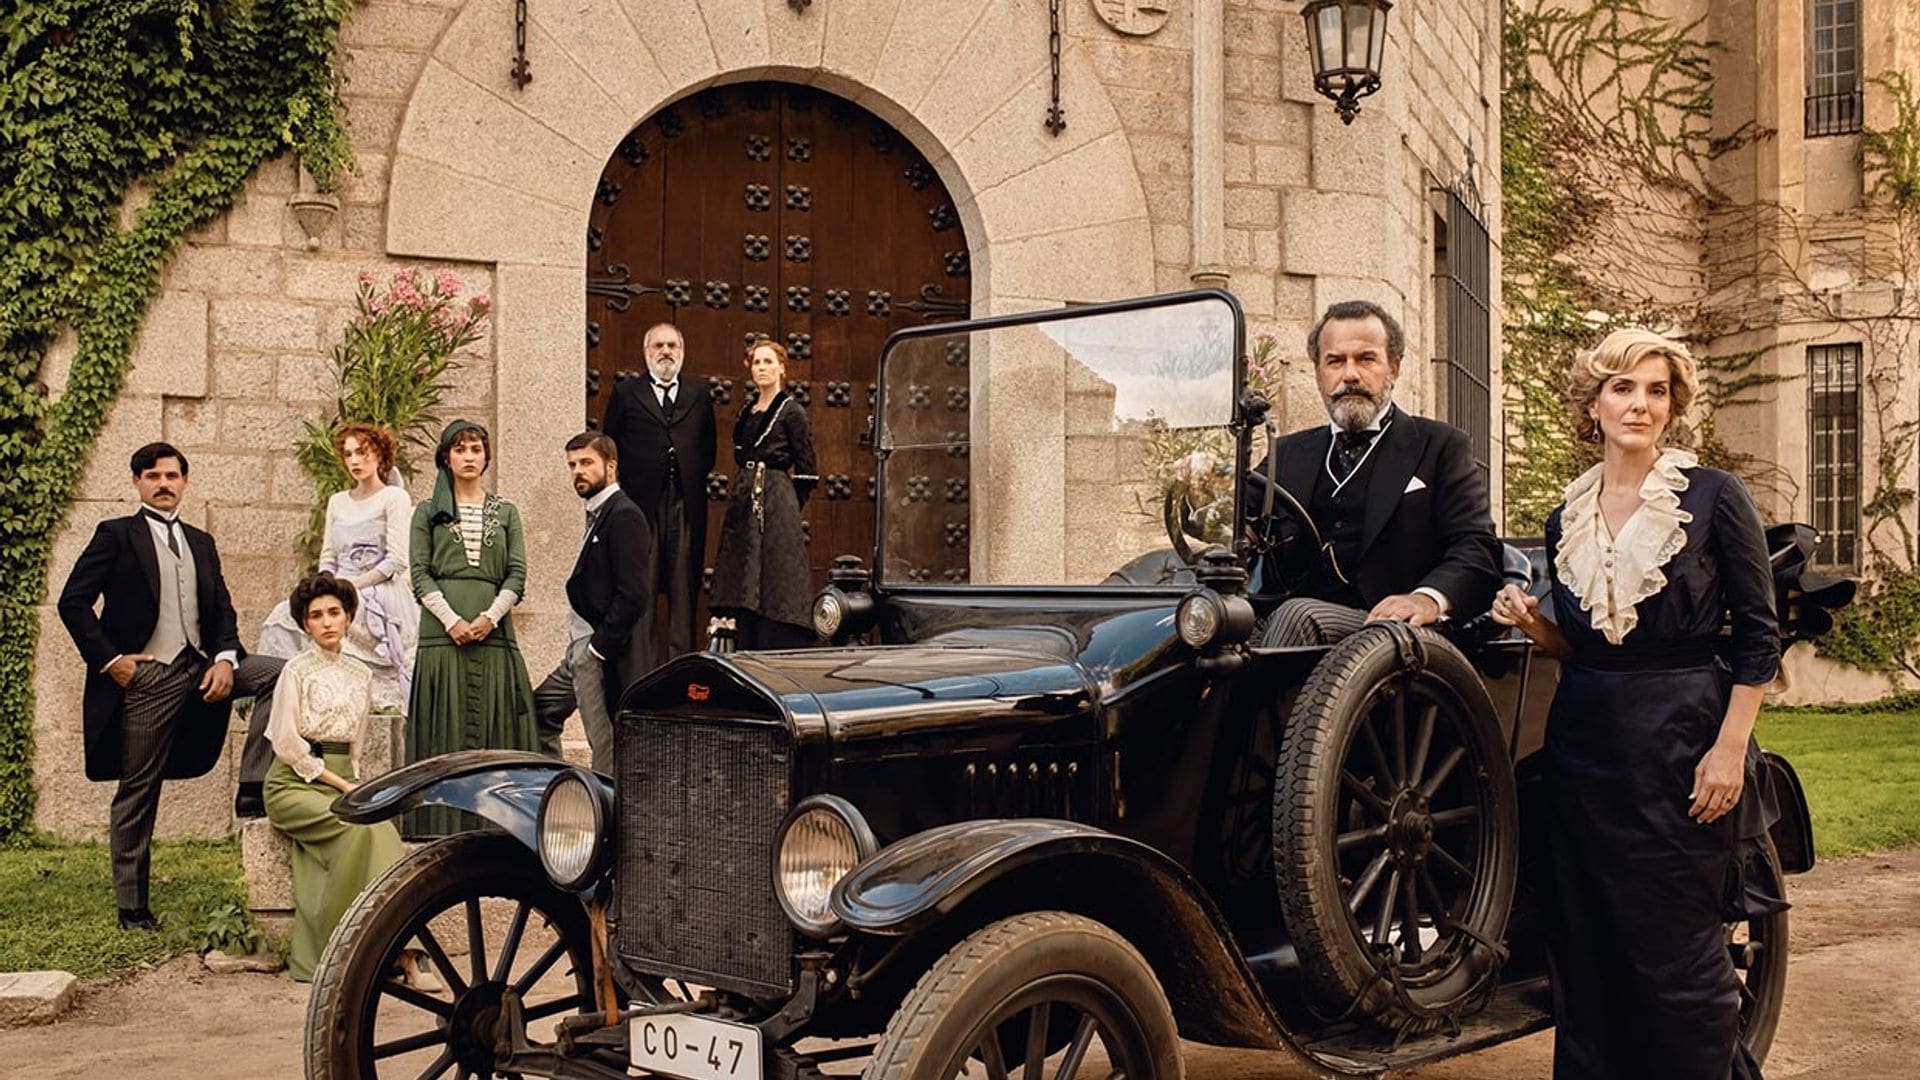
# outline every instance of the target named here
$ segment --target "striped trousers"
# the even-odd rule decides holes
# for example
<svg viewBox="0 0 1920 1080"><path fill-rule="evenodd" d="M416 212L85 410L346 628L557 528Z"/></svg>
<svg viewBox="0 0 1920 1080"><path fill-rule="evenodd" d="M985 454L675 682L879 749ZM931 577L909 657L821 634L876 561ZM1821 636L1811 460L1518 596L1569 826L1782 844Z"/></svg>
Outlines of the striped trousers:
<svg viewBox="0 0 1920 1080"><path fill-rule="evenodd" d="M1313 645L1331 645L1358 631L1366 622L1368 611L1320 599L1297 597L1284 601L1270 616L1262 633L1260 645L1270 647Z"/></svg>

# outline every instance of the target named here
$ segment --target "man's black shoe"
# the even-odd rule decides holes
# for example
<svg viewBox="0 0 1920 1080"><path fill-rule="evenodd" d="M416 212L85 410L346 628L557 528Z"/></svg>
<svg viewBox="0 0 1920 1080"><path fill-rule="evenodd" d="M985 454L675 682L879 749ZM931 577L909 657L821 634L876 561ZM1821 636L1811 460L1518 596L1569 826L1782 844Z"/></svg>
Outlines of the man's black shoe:
<svg viewBox="0 0 1920 1080"><path fill-rule="evenodd" d="M118 909L118 919L120 928L124 930L158 931L160 927L157 919L149 909L143 906L135 909Z"/></svg>
<svg viewBox="0 0 1920 1080"><path fill-rule="evenodd" d="M264 817L266 813L264 802L262 783L243 783L239 787L234 804L234 811L236 818L244 819Z"/></svg>

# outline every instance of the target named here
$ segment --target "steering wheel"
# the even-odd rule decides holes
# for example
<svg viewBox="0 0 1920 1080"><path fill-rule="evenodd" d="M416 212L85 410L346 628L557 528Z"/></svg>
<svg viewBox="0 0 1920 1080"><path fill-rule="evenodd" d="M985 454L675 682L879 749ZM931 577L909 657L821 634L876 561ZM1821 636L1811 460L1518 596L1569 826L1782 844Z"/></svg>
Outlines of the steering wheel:
<svg viewBox="0 0 1920 1080"><path fill-rule="evenodd" d="M1332 575L1327 546L1304 504L1263 470L1257 467L1247 474L1249 512L1246 523L1250 548L1262 570L1260 591L1264 596L1284 598L1297 592L1310 577Z"/></svg>

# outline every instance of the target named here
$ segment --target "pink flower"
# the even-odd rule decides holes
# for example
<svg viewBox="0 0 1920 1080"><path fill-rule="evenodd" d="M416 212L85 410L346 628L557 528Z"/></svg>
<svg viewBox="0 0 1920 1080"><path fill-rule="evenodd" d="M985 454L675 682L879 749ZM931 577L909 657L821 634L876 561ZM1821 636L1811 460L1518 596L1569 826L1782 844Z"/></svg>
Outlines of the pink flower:
<svg viewBox="0 0 1920 1080"><path fill-rule="evenodd" d="M484 315L490 310L491 303L490 298L486 293L476 295L469 300L468 305L470 312L476 317Z"/></svg>
<svg viewBox="0 0 1920 1080"><path fill-rule="evenodd" d="M370 270L362 270L358 273L358 283L362 286L370 287L374 284L375 276Z"/></svg>
<svg viewBox="0 0 1920 1080"><path fill-rule="evenodd" d="M435 275L435 284L438 291L449 296L457 295L462 290L462 283L458 277L449 270L442 269Z"/></svg>
<svg viewBox="0 0 1920 1080"><path fill-rule="evenodd" d="M402 280L397 277L390 291L391 297L393 302L402 306L417 310L424 308L424 298L414 285L412 279Z"/></svg>
<svg viewBox="0 0 1920 1080"><path fill-rule="evenodd" d="M416 286L418 279L418 271L408 266L395 272L392 279L396 289L403 284L409 287Z"/></svg>

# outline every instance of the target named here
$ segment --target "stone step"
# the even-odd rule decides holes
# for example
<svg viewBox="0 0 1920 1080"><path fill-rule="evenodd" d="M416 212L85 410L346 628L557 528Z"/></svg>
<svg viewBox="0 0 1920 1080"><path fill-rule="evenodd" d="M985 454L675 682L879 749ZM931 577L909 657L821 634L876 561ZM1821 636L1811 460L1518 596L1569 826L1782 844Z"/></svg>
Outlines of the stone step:
<svg viewBox="0 0 1920 1080"><path fill-rule="evenodd" d="M47 1023L58 1018L74 1002L77 980L75 976L63 971L31 971L14 973L0 973L0 1029Z"/></svg>

